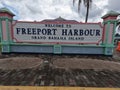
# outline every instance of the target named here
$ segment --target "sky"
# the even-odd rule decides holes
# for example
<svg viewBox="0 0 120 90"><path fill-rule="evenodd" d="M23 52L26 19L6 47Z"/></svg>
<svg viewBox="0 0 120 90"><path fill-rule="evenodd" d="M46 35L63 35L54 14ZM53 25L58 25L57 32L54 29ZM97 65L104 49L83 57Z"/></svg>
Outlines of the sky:
<svg viewBox="0 0 120 90"><path fill-rule="evenodd" d="M33 21L40 21L46 19L54 19L59 17L60 15L63 18L70 20L76 20L80 22L84 22L85 20L86 9L82 3L80 8L80 12L78 14L77 3L78 0L76 0L76 2L74 6L73 5L73 1L71 0L0 0L0 8L6 7L7 8L12 11L15 15L14 19L16 20ZM90 10L88 22L102 22L102 21L101 17L107 13L108 12L112 10L118 12L120 12L120 8L119 3L120 5L120 0L93 0Z"/></svg>

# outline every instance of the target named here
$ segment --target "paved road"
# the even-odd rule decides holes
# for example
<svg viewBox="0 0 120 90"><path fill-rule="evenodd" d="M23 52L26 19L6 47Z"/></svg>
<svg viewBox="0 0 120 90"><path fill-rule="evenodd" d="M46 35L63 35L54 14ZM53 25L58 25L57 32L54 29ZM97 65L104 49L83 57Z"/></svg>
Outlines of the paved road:
<svg viewBox="0 0 120 90"><path fill-rule="evenodd" d="M89 87L120 87L120 72L116 71L103 70L101 71L96 71L92 69L86 69L84 70L80 69L68 70L57 68L52 69L52 68L50 69L41 69L43 70L36 69L32 69L14 70L0 70L0 85L9 85L7 86L14 85L20 85L25 86L29 85L36 86L72 86Z"/></svg>

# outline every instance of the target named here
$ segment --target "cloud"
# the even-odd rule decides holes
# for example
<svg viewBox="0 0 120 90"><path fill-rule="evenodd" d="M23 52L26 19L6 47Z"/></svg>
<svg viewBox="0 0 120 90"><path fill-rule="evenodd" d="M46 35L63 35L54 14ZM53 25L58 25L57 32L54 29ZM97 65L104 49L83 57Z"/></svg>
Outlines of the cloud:
<svg viewBox="0 0 120 90"><path fill-rule="evenodd" d="M84 21L85 17L86 9L82 4L81 7L80 13L78 13L77 8L77 3L76 3L74 8L73 5L72 0L0 0L0 7L6 7L13 11L14 12L16 16L15 19L20 20L33 20L40 21L44 19L52 19L56 18L60 16L66 19L68 19L80 21ZM106 4L108 4L107 0L93 0L92 8L90 9L89 20L89 21L93 22L100 21L102 20L100 18L102 14L106 12L106 10L108 10L109 5ZM109 3L112 3L112 0L109 0ZM104 4L101 3L105 2L104 3ZM104 9L105 8L107 9Z"/></svg>
<svg viewBox="0 0 120 90"><path fill-rule="evenodd" d="M108 2L109 4L107 6L108 10L112 10L120 12L120 0L109 0Z"/></svg>

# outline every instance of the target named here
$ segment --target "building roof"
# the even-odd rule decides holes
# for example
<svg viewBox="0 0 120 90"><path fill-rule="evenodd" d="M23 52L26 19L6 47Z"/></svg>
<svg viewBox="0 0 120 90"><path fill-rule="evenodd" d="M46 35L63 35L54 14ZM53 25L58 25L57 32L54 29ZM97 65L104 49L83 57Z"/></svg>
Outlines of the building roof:
<svg viewBox="0 0 120 90"><path fill-rule="evenodd" d="M59 17L55 19L46 19L40 22L47 23L45 22L49 23L54 22L58 22L69 23L67 22L72 23L80 23L75 20L67 20L61 17Z"/></svg>
<svg viewBox="0 0 120 90"><path fill-rule="evenodd" d="M66 21L66 19L65 19L60 16L57 18L53 20L62 21Z"/></svg>

